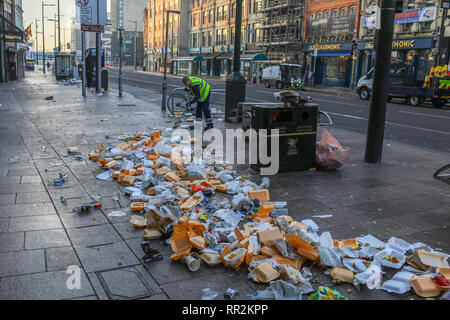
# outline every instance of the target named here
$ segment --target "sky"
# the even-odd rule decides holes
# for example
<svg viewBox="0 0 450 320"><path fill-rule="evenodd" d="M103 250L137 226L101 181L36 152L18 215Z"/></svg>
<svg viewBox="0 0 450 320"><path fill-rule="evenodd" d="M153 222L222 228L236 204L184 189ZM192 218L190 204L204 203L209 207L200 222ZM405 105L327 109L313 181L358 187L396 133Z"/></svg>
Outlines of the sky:
<svg viewBox="0 0 450 320"><path fill-rule="evenodd" d="M42 0L23 0L23 10L24 28L27 28L32 22L32 30L33 40L36 40L36 30L35 19L38 19L38 31L42 33ZM75 0L60 0L61 28L61 46L63 46L64 36L65 31L65 43L70 42L71 38L71 34L70 30L71 24L70 22L72 17L76 15L75 7ZM45 43L46 51L52 51L55 46L54 33L54 21L46 21L44 26L45 28ZM48 6L44 7L45 18L54 19L54 14L57 13L57 0L45 0L44 4L55 4L55 6ZM39 49L42 50L42 34L39 34ZM67 28L64 32L63 28ZM109 0L108 1L108 9L109 7Z"/></svg>

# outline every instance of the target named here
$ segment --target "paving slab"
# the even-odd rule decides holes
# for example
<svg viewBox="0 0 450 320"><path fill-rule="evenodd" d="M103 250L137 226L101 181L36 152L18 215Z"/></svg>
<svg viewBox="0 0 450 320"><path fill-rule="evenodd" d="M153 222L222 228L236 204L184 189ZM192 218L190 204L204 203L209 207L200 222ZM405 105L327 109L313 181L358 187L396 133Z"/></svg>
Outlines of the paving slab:
<svg viewBox="0 0 450 320"><path fill-rule="evenodd" d="M33 175L29 176L22 176L20 182L21 184L38 183L42 183L43 181L42 182L41 176L37 175Z"/></svg>
<svg viewBox="0 0 450 320"><path fill-rule="evenodd" d="M51 203L38 203L36 204L26 204L6 205L0 206L0 218L11 217L39 216L48 215L56 215L56 211Z"/></svg>
<svg viewBox="0 0 450 320"><path fill-rule="evenodd" d="M12 233L0 233L0 252L2 252L19 251L24 250L24 233L22 232L16 232Z"/></svg>
<svg viewBox="0 0 450 320"><path fill-rule="evenodd" d="M67 274L65 270L31 274L5 278L0 281L0 299L9 300L58 300L89 296L95 294L84 272L80 269L80 289L68 289L67 284L68 278L71 274Z"/></svg>
<svg viewBox="0 0 450 320"><path fill-rule="evenodd" d="M33 250L29 251L23 251L0 253L0 278L9 276L25 274L41 272L45 271L45 257L44 250ZM3 281L3 278L0 282L0 286Z"/></svg>
<svg viewBox="0 0 450 320"><path fill-rule="evenodd" d="M84 268L88 273L96 271L99 271L140 264L139 261L125 243L121 241L110 244L88 247L75 246L75 250L77 253Z"/></svg>
<svg viewBox="0 0 450 320"><path fill-rule="evenodd" d="M29 231L25 233L25 249L27 250L38 249L59 247L70 246L70 242L64 229L55 229L51 230Z"/></svg>
<svg viewBox="0 0 450 320"><path fill-rule="evenodd" d="M40 215L42 216L18 217L14 217L10 219L8 231L10 232L27 231L54 229L62 228L61 223L57 215Z"/></svg>
<svg viewBox="0 0 450 320"><path fill-rule="evenodd" d="M9 224L9 218L0 218L0 233L4 233L7 232Z"/></svg>
<svg viewBox="0 0 450 320"><path fill-rule="evenodd" d="M90 211L81 213L73 212L66 212L60 213L60 217L66 229L67 228L77 228L91 226L106 224L108 223L108 218L107 220L101 210L90 210Z"/></svg>
<svg viewBox="0 0 450 320"><path fill-rule="evenodd" d="M72 246L62 247L48 248L45 250L46 256L46 261L47 271L67 270L68 267L74 265L81 266L79 261L74 250Z"/></svg>
<svg viewBox="0 0 450 320"><path fill-rule="evenodd" d="M116 230L109 224L103 224L105 225L92 226L77 228L67 229L67 232L71 240L75 246L93 246L121 241L120 237Z"/></svg>
<svg viewBox="0 0 450 320"><path fill-rule="evenodd" d="M13 193L11 194L0 194L0 204L4 205L15 204L16 199L17 195L18 194Z"/></svg>
<svg viewBox="0 0 450 320"><path fill-rule="evenodd" d="M7 184L0 185L0 194L20 193L25 192L33 192L46 191L44 185L41 183L32 183L28 184Z"/></svg>
<svg viewBox="0 0 450 320"><path fill-rule="evenodd" d="M40 203L51 202L50 198L47 192L34 192L32 193L19 193L17 194L16 203L19 204Z"/></svg>

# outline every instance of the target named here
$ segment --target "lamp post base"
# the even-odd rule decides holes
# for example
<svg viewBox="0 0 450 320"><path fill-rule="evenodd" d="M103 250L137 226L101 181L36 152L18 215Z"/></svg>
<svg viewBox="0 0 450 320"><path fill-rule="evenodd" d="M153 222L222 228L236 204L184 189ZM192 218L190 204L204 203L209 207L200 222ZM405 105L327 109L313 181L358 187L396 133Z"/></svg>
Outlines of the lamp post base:
<svg viewBox="0 0 450 320"><path fill-rule="evenodd" d="M243 76L240 72L233 72L230 76L226 81L226 86L225 109L225 122L232 122L230 115L233 109L237 109L240 102L245 102L246 90L246 82Z"/></svg>

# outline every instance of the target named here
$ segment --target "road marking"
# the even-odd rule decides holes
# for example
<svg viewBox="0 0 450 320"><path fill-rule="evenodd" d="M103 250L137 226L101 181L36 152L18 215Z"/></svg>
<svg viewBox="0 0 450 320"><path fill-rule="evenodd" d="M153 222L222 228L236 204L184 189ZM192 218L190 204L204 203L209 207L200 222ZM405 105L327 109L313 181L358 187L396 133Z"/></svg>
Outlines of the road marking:
<svg viewBox="0 0 450 320"><path fill-rule="evenodd" d="M402 127L403 127L416 130L420 130L428 132L437 133L439 134L450 135L450 132L447 132L436 130L424 128L408 125L394 122L386 121L386 124ZM343 117L355 119L368 121L368 119L366 118L354 116L346 114L343 114L325 111L329 114Z"/></svg>
<svg viewBox="0 0 450 320"><path fill-rule="evenodd" d="M450 117L435 115L431 115L427 114L419 113L404 111L400 111L398 112L409 114L424 116L429 117L444 119L450 119Z"/></svg>
<svg viewBox="0 0 450 320"><path fill-rule="evenodd" d="M350 104L352 103L345 102L341 102L329 100L316 98L313 98L313 103L314 101L314 100L326 102L340 104L348 106L351 105L349 106L354 106L359 107L363 105Z"/></svg>

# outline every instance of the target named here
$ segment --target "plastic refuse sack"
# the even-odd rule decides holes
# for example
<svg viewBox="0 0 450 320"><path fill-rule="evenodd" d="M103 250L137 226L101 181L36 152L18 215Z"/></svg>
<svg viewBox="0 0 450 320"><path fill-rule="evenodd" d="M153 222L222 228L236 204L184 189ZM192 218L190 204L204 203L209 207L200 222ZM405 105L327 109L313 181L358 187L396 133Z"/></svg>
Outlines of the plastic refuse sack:
<svg viewBox="0 0 450 320"><path fill-rule="evenodd" d="M313 291L312 287L310 288L307 284L299 286L288 282L283 280L276 280L271 282L268 288L264 290L258 290L257 293L260 298L264 299L287 300L301 300L302 295Z"/></svg>
<svg viewBox="0 0 450 320"><path fill-rule="evenodd" d="M321 287L317 288L314 294L310 295L309 300L348 300L343 294L338 291L328 288L329 287L319 286Z"/></svg>
<svg viewBox="0 0 450 320"><path fill-rule="evenodd" d="M381 288L382 289L386 291L395 293L399 294L403 294L407 292L411 289L410 280L414 275L413 273L402 271L400 271L394 275L392 279L385 282L383 284Z"/></svg>
<svg viewBox="0 0 450 320"><path fill-rule="evenodd" d="M299 255L298 255L291 245L286 241L282 240L278 241L273 241L273 242L282 256L293 259L304 259Z"/></svg>
<svg viewBox="0 0 450 320"><path fill-rule="evenodd" d="M239 188L240 184L240 182L238 181L233 181L226 183L227 187L226 193L231 194L236 194Z"/></svg>
<svg viewBox="0 0 450 320"><path fill-rule="evenodd" d="M221 183L226 183L233 179L233 176L227 171L225 170L223 171L217 175L217 178L221 180L223 182Z"/></svg>
<svg viewBox="0 0 450 320"><path fill-rule="evenodd" d="M366 285L368 289L380 289L381 287L382 272L380 267L372 263L365 271L361 273L355 274L353 282L354 286L359 290L360 290L360 285Z"/></svg>
<svg viewBox="0 0 450 320"><path fill-rule="evenodd" d="M320 246L330 248L330 249L334 247L333 240L331 236L330 232L326 231L328 232L323 232L320 236L319 240Z"/></svg>
<svg viewBox="0 0 450 320"><path fill-rule="evenodd" d="M166 144L171 142L167 139L164 140L160 141L154 148L155 151L162 155L170 155L172 151L172 146Z"/></svg>
<svg viewBox="0 0 450 320"><path fill-rule="evenodd" d="M350 270L356 273L360 273L365 271L367 268L362 259L348 258L343 258L342 262L345 267Z"/></svg>
<svg viewBox="0 0 450 320"><path fill-rule="evenodd" d="M304 219L306 220L302 220L301 223L309 227L314 231L318 232L319 231L319 227L318 226L313 220L309 219Z"/></svg>
<svg viewBox="0 0 450 320"><path fill-rule="evenodd" d="M217 210L214 214L214 216L220 218L225 221L227 222L235 228L239 223L242 217L242 216L234 212L233 210L229 209L219 209L221 210Z"/></svg>
<svg viewBox="0 0 450 320"><path fill-rule="evenodd" d="M320 264L332 267L342 267L341 258L342 257L337 254L332 249L324 247L319 247L320 260Z"/></svg>
<svg viewBox="0 0 450 320"><path fill-rule="evenodd" d="M212 232L204 231L203 234L204 239L206 242L208 246L208 247L213 248L217 246L218 244L218 240L214 235Z"/></svg>
<svg viewBox="0 0 450 320"><path fill-rule="evenodd" d="M286 275L289 279L290 280L300 284L309 284L309 280L303 277L302 273L298 270L289 266L285 267Z"/></svg>
<svg viewBox="0 0 450 320"><path fill-rule="evenodd" d="M264 177L262 180L261 184L259 185L259 189L268 189L270 186L270 181L269 177Z"/></svg>
<svg viewBox="0 0 450 320"><path fill-rule="evenodd" d="M233 197L232 202L232 208L236 210L244 211L245 212L250 211L253 207L253 202L246 196L242 193L239 193Z"/></svg>
<svg viewBox="0 0 450 320"><path fill-rule="evenodd" d="M319 167L320 168L328 170L332 170L340 168L348 159L349 149L344 149L340 143L325 129L320 140L316 145L316 160Z"/></svg>
<svg viewBox="0 0 450 320"><path fill-rule="evenodd" d="M217 298L218 294L217 292L209 288L205 288L201 290L203 291L203 295L200 300L215 300Z"/></svg>
<svg viewBox="0 0 450 320"><path fill-rule="evenodd" d="M108 181L112 180L112 176L113 170L111 169L106 171L105 171L96 176L96 179L107 181Z"/></svg>

